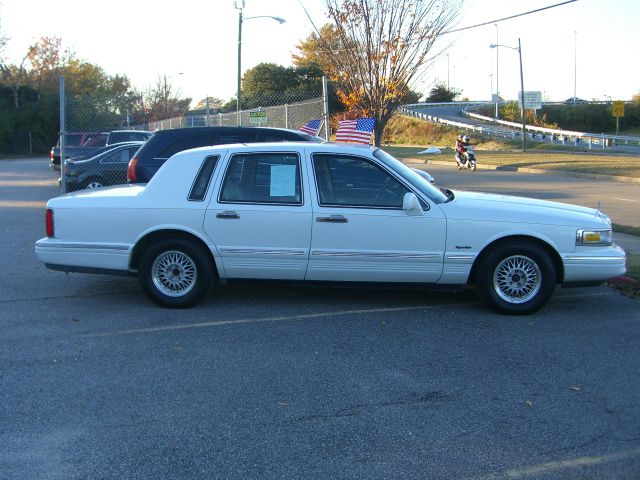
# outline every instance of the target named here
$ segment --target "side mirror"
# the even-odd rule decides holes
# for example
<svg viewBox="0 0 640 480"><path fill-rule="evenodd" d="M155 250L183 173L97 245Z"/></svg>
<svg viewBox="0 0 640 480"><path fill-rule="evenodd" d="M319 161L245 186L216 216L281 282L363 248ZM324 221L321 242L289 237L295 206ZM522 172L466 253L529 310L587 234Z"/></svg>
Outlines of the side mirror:
<svg viewBox="0 0 640 480"><path fill-rule="evenodd" d="M415 194L411 192L405 194L403 201L403 209L407 215L412 216L423 216L424 212L420 203L420 202Z"/></svg>

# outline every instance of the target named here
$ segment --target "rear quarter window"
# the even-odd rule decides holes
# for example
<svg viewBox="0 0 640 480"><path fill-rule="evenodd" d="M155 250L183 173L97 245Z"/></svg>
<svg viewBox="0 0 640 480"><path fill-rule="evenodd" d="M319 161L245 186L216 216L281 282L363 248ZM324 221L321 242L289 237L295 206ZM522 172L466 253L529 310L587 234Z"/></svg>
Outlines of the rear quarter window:
<svg viewBox="0 0 640 480"><path fill-rule="evenodd" d="M227 144L244 143L251 143L256 142L257 138L257 134L250 132L245 133L225 133L217 134L215 140L215 145Z"/></svg>
<svg viewBox="0 0 640 480"><path fill-rule="evenodd" d="M159 158L168 158L177 153L186 150L199 147L212 145L209 134L202 134L200 135L194 135L178 139L166 147L156 156Z"/></svg>

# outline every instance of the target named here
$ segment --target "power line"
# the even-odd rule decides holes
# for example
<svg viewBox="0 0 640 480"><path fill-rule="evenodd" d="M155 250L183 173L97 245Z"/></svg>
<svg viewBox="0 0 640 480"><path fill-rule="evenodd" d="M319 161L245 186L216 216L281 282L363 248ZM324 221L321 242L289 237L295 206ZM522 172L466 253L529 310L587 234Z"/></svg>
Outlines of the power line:
<svg viewBox="0 0 640 480"><path fill-rule="evenodd" d="M441 32L441 35L445 34L458 32L479 27L500 22L511 19L523 16L553 8L574 2L578 0L569 0L560 3L549 6L526 12L494 20L489 21L482 23L474 25L451 30L445 32Z"/></svg>

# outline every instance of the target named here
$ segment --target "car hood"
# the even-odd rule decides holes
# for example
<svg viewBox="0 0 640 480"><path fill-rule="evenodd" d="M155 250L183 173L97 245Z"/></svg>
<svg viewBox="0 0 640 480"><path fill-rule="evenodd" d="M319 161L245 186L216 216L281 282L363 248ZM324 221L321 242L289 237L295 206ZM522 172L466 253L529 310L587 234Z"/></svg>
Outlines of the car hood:
<svg viewBox="0 0 640 480"><path fill-rule="evenodd" d="M607 217L596 209L562 203L530 198L498 194L493 194L453 190L455 196L454 201L440 205L448 218L452 220L471 220L516 222L557 225L574 225L588 227L599 227L608 226Z"/></svg>

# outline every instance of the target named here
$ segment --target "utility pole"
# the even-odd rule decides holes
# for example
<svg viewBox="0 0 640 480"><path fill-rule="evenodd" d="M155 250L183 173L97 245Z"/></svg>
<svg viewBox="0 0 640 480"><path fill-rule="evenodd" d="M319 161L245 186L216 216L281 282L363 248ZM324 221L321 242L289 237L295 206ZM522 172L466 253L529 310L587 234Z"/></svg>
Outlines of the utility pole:
<svg viewBox="0 0 640 480"><path fill-rule="evenodd" d="M498 98L496 102L495 111L495 118L499 120L499 62L499 50L500 49L496 48L496 95ZM499 28L497 23L493 25L496 27L496 45L500 44L499 43Z"/></svg>

